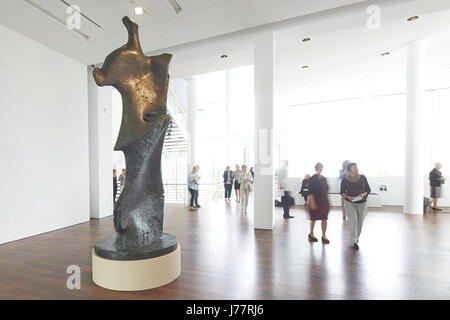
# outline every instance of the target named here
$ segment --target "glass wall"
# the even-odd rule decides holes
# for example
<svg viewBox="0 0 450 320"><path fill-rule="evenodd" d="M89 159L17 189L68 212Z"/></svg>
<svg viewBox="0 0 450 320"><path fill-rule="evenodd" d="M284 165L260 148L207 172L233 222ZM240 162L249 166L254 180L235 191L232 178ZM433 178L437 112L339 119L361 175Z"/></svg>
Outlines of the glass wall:
<svg viewBox="0 0 450 320"><path fill-rule="evenodd" d="M253 111L254 107L253 96L253 66L247 66L229 70L228 74L231 78L228 96L230 112L229 136L227 141L226 131L227 86L227 74L226 70L196 76L198 89L198 99L199 103L197 128L199 137L199 162L202 179L202 185L209 184L213 190L209 192L213 200L222 196L222 174L228 164L234 169L234 165L246 163L251 166L253 161L253 140L254 122Z"/></svg>
<svg viewBox="0 0 450 320"><path fill-rule="evenodd" d="M288 107L288 144L290 169L289 174L293 177L299 177L307 173L313 173L315 163L321 161L324 165L324 175L331 177L337 177L343 161L347 159L358 163L361 171L368 176L404 176L404 170L406 106L405 94L394 94L364 99L360 98L295 106ZM428 156L423 169L424 175L432 168L435 162L441 162L450 165L450 149L446 147L450 132L448 121L450 117L450 89L428 91L426 95L427 110L423 120L427 126L423 137L426 148L425 152Z"/></svg>

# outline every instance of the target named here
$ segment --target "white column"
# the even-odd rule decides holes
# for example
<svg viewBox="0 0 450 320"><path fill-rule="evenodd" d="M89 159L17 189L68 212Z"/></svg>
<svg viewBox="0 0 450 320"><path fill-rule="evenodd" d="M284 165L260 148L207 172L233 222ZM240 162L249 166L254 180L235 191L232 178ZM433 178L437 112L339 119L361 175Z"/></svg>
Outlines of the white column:
<svg viewBox="0 0 450 320"><path fill-rule="evenodd" d="M90 192L90 218L101 218L113 214L113 184L112 180L113 160L112 125L112 87L98 87L95 82L92 75L92 68L88 66L88 105L89 127L89 158Z"/></svg>
<svg viewBox="0 0 450 320"><path fill-rule="evenodd" d="M425 40L416 40L407 45L407 77L406 82L407 86L406 91L406 129L405 172L405 188L404 213L415 214L423 214L424 181L425 171L424 173L425 147L424 143L425 127L425 88L424 81L425 77L426 49L426 44Z"/></svg>
<svg viewBox="0 0 450 320"><path fill-rule="evenodd" d="M233 171L234 169L233 165L230 162L232 161L231 154L231 133L230 129L231 121L231 87L232 79L231 70L226 70L226 81L225 104L225 150L226 154L225 159L226 165L230 165Z"/></svg>
<svg viewBox="0 0 450 320"><path fill-rule="evenodd" d="M191 172L194 165L198 165L198 145L197 122L198 95L197 88L197 80L193 77L187 79L187 106L186 110L187 124L187 140L188 144L187 165L187 171L188 175ZM190 200L190 194L188 193L186 187L186 204L189 204Z"/></svg>
<svg viewBox="0 0 450 320"><path fill-rule="evenodd" d="M198 96L197 87L197 80L194 78L187 78L188 88L188 96L186 116L187 116L187 124L188 146L188 172L192 172L192 167L197 164L198 158L198 153L197 155L198 148L197 121L197 113L198 103L197 94Z"/></svg>
<svg viewBox="0 0 450 320"><path fill-rule="evenodd" d="M254 229L273 229L274 221L273 217L274 205L274 197L273 193L274 183L273 150L273 92L274 88L273 77L273 63L274 56L273 33L270 32L258 35L255 39L254 52L254 85L255 107L255 167L254 216Z"/></svg>

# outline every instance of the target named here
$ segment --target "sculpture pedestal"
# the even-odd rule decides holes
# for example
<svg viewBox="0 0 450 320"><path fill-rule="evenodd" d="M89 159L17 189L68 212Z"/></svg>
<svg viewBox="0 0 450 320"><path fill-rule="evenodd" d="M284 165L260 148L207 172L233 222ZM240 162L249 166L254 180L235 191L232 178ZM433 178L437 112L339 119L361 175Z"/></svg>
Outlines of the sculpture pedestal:
<svg viewBox="0 0 450 320"><path fill-rule="evenodd" d="M165 285L177 279L180 274L181 269L180 256L180 245L178 244L177 249L165 255L153 258L137 260L112 260L103 258L98 256L93 248L92 255L92 270L93 280L97 285L107 289L119 291L135 291L151 289Z"/></svg>

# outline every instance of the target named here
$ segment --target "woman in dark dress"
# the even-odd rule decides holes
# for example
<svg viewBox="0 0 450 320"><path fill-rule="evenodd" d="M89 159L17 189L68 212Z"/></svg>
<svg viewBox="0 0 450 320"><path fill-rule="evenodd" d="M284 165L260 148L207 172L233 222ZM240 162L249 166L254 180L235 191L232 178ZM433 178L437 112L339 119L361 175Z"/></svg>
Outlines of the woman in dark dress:
<svg viewBox="0 0 450 320"><path fill-rule="evenodd" d="M323 176L321 174L323 167L322 163L316 163L315 169L317 173L309 179L309 183L308 204L311 223L311 227L310 232L307 239L311 242L317 242L318 240L314 235L314 228L316 220L321 220L322 234L322 242L327 245L330 241L326 238L327 220L330 207L328 199L328 186L326 178Z"/></svg>

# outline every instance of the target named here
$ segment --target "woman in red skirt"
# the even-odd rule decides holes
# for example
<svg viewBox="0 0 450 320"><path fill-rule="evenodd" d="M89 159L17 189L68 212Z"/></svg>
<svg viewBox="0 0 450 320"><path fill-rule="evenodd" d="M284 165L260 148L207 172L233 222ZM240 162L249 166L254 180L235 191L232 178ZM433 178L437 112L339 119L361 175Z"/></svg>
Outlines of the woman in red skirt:
<svg viewBox="0 0 450 320"><path fill-rule="evenodd" d="M318 240L314 235L314 231L315 221L321 220L322 234L322 242L327 245L330 241L326 238L327 221L328 215L330 208L328 197L328 186L326 178L321 174L323 166L320 162L315 165L315 169L317 173L310 178L309 183L310 185L308 197L308 204L311 223L311 227L310 232L307 239L311 242L317 242Z"/></svg>

